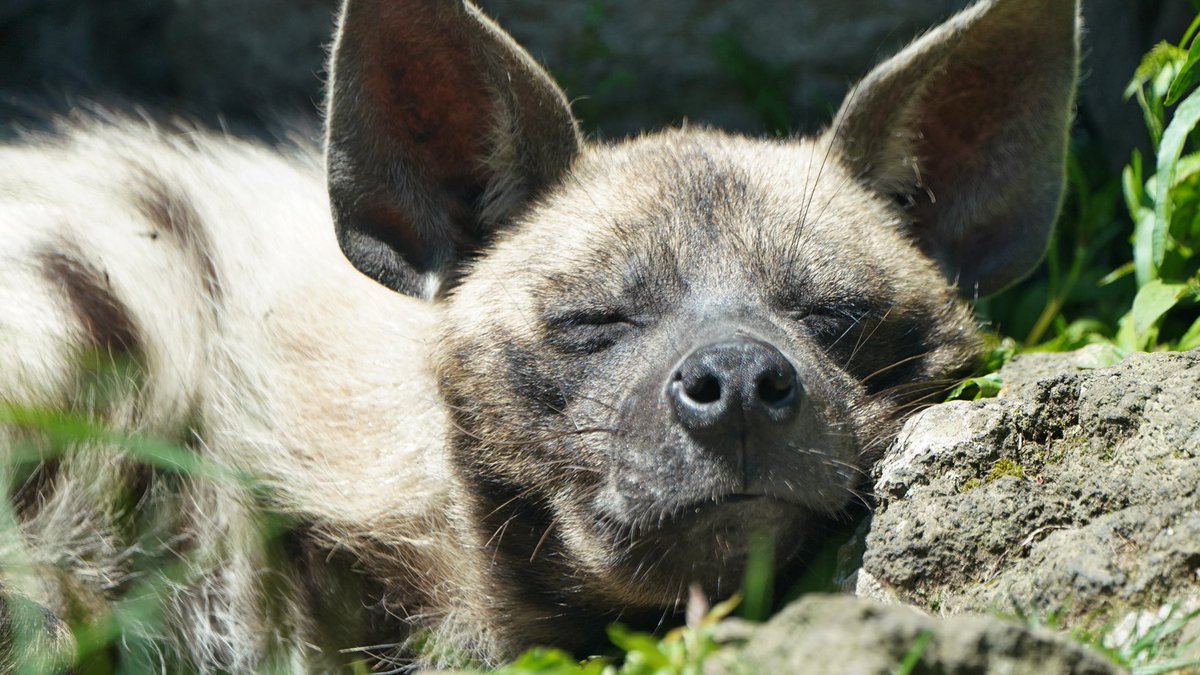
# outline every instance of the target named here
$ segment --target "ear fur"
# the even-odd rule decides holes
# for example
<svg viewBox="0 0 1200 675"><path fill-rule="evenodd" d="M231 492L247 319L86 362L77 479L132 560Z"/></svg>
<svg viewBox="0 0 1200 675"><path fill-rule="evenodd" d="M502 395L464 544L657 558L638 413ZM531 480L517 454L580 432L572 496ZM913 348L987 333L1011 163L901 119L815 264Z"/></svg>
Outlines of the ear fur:
<svg viewBox="0 0 1200 675"><path fill-rule="evenodd" d="M1069 124L1078 70L1079 36L1078 0L983 0L941 25L877 67L851 91L835 119L829 139L862 182L873 189L908 201L918 240L965 296L991 295L1023 277L1041 261L1061 200Z"/></svg>
<svg viewBox="0 0 1200 675"><path fill-rule="evenodd" d="M581 137L564 95L538 65L510 37L466 0L345 0L330 68L326 148L329 190L339 242L347 257L364 273L391 288L412 295L433 295L458 265L537 194L558 179L580 149Z"/></svg>

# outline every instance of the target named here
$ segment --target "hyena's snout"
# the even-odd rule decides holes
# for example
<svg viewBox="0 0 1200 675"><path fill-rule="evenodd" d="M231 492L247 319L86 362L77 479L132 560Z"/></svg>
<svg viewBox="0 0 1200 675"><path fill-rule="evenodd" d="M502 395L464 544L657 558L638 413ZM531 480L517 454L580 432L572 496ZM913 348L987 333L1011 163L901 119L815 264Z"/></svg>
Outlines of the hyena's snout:
<svg viewBox="0 0 1200 675"><path fill-rule="evenodd" d="M670 378L665 392L674 417L688 433L717 447L732 447L739 438L749 435L774 435L797 415L805 391L795 368L783 353L772 344L751 337L737 337L699 347L682 359Z"/></svg>
<svg viewBox="0 0 1200 675"><path fill-rule="evenodd" d="M804 347L779 341L738 327L704 339L647 382L658 403L646 406L644 396L626 408L631 440L644 439L641 446L616 448L612 485L618 503L639 505L635 508L672 512L682 507L756 497L765 497L819 509L839 508L861 473L857 464L856 438L847 409L851 397Z"/></svg>

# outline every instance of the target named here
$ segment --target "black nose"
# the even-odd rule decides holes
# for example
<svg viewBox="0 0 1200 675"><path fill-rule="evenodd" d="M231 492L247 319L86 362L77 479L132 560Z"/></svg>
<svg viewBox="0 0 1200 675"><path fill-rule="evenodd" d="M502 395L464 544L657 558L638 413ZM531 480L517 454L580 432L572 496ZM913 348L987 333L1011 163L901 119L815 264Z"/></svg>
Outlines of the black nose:
<svg viewBox="0 0 1200 675"><path fill-rule="evenodd" d="M743 424L756 422L779 423L789 420L799 407L804 390L793 366L777 348L765 342L750 338L739 338L701 347L686 357L672 376L667 388L667 395L680 422L690 431L733 432Z"/></svg>

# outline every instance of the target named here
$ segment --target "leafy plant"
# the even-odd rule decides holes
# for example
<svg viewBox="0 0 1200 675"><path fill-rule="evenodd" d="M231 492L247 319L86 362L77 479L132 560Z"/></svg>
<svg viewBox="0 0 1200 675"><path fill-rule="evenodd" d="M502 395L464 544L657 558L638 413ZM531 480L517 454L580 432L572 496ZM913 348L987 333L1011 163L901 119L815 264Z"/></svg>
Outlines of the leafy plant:
<svg viewBox="0 0 1200 675"><path fill-rule="evenodd" d="M527 652L510 665L496 672L503 675L700 675L704 661L719 648L714 634L717 624L732 613L741 600L736 596L709 609L697 589L688 604L688 625L672 630L661 638L645 633L632 631L620 625L614 625L609 628L609 639L624 654L619 664L600 658L578 662L565 652L548 649L534 649Z"/></svg>
<svg viewBox="0 0 1200 675"><path fill-rule="evenodd" d="M897 667L894 671L894 675L911 675L920 664L921 658L927 648L933 637L933 633L928 631L922 631L916 639Z"/></svg>
<svg viewBox="0 0 1200 675"><path fill-rule="evenodd" d="M992 344L985 354L979 369L980 374L964 379L948 393L945 400L975 400L992 397L999 393L1002 383L996 371L1005 365L1016 354L1017 344L1010 338L998 339L991 335Z"/></svg>
<svg viewBox="0 0 1200 675"><path fill-rule="evenodd" d="M1177 604L1166 604L1156 612L1138 612L1122 622L1107 621L1097 628L1089 628L1078 625L1068 630L1063 627L1068 611L1061 606L1046 613L1013 603L1013 614L1003 616L1032 630L1041 629L1064 633L1080 644L1102 654L1114 663L1130 671L1132 675L1161 675L1167 673L1196 672L1200 667L1200 659L1195 656L1196 640L1181 637L1187 629L1200 625L1200 609L1185 611Z"/></svg>
<svg viewBox="0 0 1200 675"><path fill-rule="evenodd" d="M1159 348L1188 349L1200 346L1200 319L1195 301L1200 295L1200 146L1197 131L1200 120L1200 44L1196 38L1200 17L1189 27L1179 45L1161 43L1146 56L1126 91L1127 98L1135 98L1142 110L1154 152L1152 168L1136 150L1121 179L1126 205L1134 222L1132 267L1116 271L1116 275L1133 272L1138 289L1128 313L1121 320L1115 342L1122 348L1140 350Z"/></svg>

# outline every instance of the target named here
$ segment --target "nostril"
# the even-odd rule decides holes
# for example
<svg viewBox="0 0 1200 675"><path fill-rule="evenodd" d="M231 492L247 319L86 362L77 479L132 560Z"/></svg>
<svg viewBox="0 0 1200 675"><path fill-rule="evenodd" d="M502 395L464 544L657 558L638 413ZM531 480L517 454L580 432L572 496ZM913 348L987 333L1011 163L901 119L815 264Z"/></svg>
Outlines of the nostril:
<svg viewBox="0 0 1200 675"><path fill-rule="evenodd" d="M719 401L721 397L721 385L718 379L712 375L704 375L690 383L684 384L684 392L689 399L698 404L710 404Z"/></svg>
<svg viewBox="0 0 1200 675"><path fill-rule="evenodd" d="M794 374L782 370L772 370L762 375L759 379L757 385L757 394L760 400L772 407L780 407L788 404L794 399L796 386Z"/></svg>

